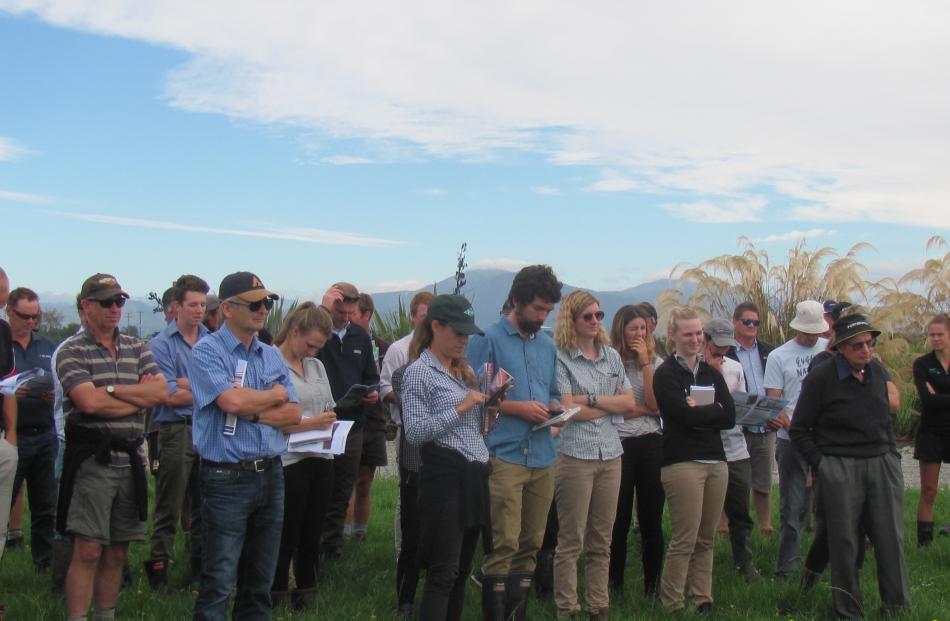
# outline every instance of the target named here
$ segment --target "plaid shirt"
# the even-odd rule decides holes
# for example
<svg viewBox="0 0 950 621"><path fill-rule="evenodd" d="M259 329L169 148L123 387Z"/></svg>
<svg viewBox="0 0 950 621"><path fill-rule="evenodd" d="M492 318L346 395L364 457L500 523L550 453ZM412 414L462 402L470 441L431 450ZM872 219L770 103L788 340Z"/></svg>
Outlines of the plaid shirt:
<svg viewBox="0 0 950 621"><path fill-rule="evenodd" d="M608 396L632 389L619 353L611 347L600 346L596 360L588 360L577 347L569 352L558 350L557 363L558 380L561 394L584 397L589 394ZM611 416L607 415L593 420L568 422L560 434L559 452L578 459L607 461L619 457L623 451L616 427L612 424Z"/></svg>
<svg viewBox="0 0 950 621"><path fill-rule="evenodd" d="M489 456L482 433L483 408L477 405L461 416L456 409L471 389L449 372L430 351L426 350L404 373L401 393L403 424L407 440L412 444L418 446L431 441L440 446L457 451L470 461L487 462Z"/></svg>

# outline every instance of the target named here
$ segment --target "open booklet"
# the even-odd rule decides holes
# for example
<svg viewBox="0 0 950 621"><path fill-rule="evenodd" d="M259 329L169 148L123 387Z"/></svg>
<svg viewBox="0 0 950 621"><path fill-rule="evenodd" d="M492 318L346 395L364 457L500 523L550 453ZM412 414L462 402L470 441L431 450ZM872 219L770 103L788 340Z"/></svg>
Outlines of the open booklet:
<svg viewBox="0 0 950 621"><path fill-rule="evenodd" d="M573 407L558 413L550 413L554 415L549 420L542 423L537 424L532 427L532 431L534 431L549 427L562 425L567 422L582 409L579 407Z"/></svg>
<svg viewBox="0 0 950 621"><path fill-rule="evenodd" d="M789 401L781 399L738 391L731 392L735 404L736 414L736 424L746 426L760 426L779 416L780 412L787 406Z"/></svg>
<svg viewBox="0 0 950 621"><path fill-rule="evenodd" d="M484 415L482 429L483 433L488 434L493 430L500 412L500 403L505 397L508 391L514 384L514 379L507 371L500 367L496 368L492 363L486 362L479 369L477 375L480 391L487 396L484 406Z"/></svg>
<svg viewBox="0 0 950 621"><path fill-rule="evenodd" d="M342 455L345 451L347 437L355 421L334 421L332 428L324 430L313 430L291 434L288 440L288 452L297 453L332 455ZM321 433L324 437L320 438Z"/></svg>

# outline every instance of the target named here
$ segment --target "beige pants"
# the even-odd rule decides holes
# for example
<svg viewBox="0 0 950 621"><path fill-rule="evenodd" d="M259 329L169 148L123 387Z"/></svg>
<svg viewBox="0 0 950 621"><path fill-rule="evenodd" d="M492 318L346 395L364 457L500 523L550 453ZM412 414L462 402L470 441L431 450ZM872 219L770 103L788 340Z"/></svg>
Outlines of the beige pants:
<svg viewBox="0 0 950 621"><path fill-rule="evenodd" d="M662 605L671 612L684 609L684 589L688 581L690 595L695 605L712 602L713 545L717 526L724 504L728 480L728 468L725 462L710 464L691 462L681 462L661 468L661 479L667 498L671 527L671 537L661 578L660 597Z"/></svg>
<svg viewBox="0 0 950 621"><path fill-rule="evenodd" d="M531 468L492 458L490 480L492 537L494 550L485 560L482 573L487 576L507 575L511 573L532 573L535 567L536 555L543 541L546 524L554 492L554 468Z"/></svg>
<svg viewBox="0 0 950 621"><path fill-rule="evenodd" d="M6 542L10 513L12 489L18 462L18 448L8 443L4 432L0 430L0 559L2 557ZM4 398L0 397L0 406Z"/></svg>
<svg viewBox="0 0 950 621"><path fill-rule="evenodd" d="M555 589L554 598L559 611L572 612L580 610L577 592L577 564L582 548L586 549L586 598L588 610L594 613L609 607L608 582L610 550L613 525L616 514L621 475L621 457L607 461L575 459L559 453L556 466L555 491L559 524L559 529L554 568Z"/></svg>

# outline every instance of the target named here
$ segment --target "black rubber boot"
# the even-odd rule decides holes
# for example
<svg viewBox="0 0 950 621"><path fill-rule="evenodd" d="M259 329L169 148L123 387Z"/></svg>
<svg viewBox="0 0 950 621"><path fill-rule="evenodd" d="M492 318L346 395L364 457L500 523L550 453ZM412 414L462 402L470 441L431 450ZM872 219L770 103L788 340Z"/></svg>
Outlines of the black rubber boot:
<svg viewBox="0 0 950 621"><path fill-rule="evenodd" d="M160 592L167 591L168 587L167 569L168 561L164 559L156 559L152 560L148 560L144 562L144 567L149 584L152 589Z"/></svg>
<svg viewBox="0 0 950 621"><path fill-rule="evenodd" d="M506 584L507 588L507 602L505 610L505 619L508 621L525 621L527 617L528 597L532 584L532 573L513 573L508 575Z"/></svg>
<svg viewBox="0 0 950 621"><path fill-rule="evenodd" d="M932 543L934 534L934 523L921 521L917 520L917 541L919 547L923 547Z"/></svg>
<svg viewBox="0 0 950 621"><path fill-rule="evenodd" d="M543 549L539 551L537 558L537 563L534 575L534 585L536 594L539 599L549 599L553 597L554 581L554 561L555 549Z"/></svg>
<svg viewBox="0 0 950 621"><path fill-rule="evenodd" d="M494 575L492 576L483 576L482 583L482 608L484 621L505 621L506 617L506 602L507 598L506 583L506 577Z"/></svg>

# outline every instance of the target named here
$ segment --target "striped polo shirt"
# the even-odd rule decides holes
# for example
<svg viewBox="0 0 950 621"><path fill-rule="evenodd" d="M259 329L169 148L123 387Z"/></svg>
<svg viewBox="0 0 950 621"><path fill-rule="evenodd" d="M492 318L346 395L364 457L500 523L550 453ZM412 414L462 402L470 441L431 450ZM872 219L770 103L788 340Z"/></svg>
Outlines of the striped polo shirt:
<svg viewBox="0 0 950 621"><path fill-rule="evenodd" d="M105 418L82 412L70 397L70 392L81 384L90 382L96 387L119 384L138 384L143 375L161 373L143 340L122 334L116 329L114 338L116 350L115 359L108 349L98 342L90 331L85 331L67 340L56 357L56 372L63 389L63 411L67 423L109 431L115 437L132 440L144 435L144 410L126 416ZM125 452L112 451L111 464L117 466L129 466L129 459Z"/></svg>

